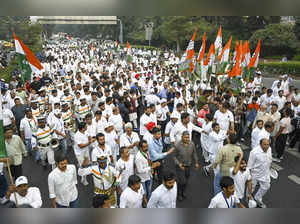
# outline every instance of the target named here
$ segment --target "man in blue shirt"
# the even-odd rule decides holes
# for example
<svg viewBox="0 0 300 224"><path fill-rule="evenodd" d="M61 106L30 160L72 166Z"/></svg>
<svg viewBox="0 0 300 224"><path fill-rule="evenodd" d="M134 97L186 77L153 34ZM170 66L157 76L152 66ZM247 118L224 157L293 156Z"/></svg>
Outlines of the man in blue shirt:
<svg viewBox="0 0 300 224"><path fill-rule="evenodd" d="M165 152L163 152L164 145L162 141L160 128L156 127L155 126L152 130L153 137L152 139L149 143L148 149L149 149L150 160L153 162L160 162L161 165L158 167L154 169L157 174L158 178L158 182L161 183L162 181L162 180L163 160L166 156L172 153L175 149L173 146L169 151Z"/></svg>

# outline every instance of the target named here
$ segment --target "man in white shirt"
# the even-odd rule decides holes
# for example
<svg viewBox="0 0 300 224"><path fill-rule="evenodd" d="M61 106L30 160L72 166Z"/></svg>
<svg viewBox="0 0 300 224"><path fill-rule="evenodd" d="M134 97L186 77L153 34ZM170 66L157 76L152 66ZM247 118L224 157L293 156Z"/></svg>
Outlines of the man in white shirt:
<svg viewBox="0 0 300 224"><path fill-rule="evenodd" d="M223 103L220 109L216 111L215 115L214 116L214 122L218 123L220 125L220 129L225 131L226 133L229 129L230 128L234 133L234 119L233 115L231 111L229 111L229 107L230 107L229 103L225 102L226 103Z"/></svg>
<svg viewBox="0 0 300 224"><path fill-rule="evenodd" d="M185 131L189 131L190 141L192 136L192 131L196 131L200 133L204 130L203 129L199 127L198 127L191 122L190 121L190 117L188 113L185 112L181 114L181 121L178 121L173 128L170 133L170 137L171 143L176 144L181 141L182 133Z"/></svg>
<svg viewBox="0 0 300 224"><path fill-rule="evenodd" d="M76 186L77 184L77 178L76 169L75 165L69 164L66 157L61 153L55 154L55 160L57 164L57 168L56 168L50 173L48 177L49 197L51 200L51 204L53 208L78 208L78 191Z"/></svg>
<svg viewBox="0 0 300 224"><path fill-rule="evenodd" d="M74 137L74 152L78 162L78 166L81 166L85 158L89 158L89 146L95 142L97 140L92 138L89 139L87 135L85 133L87 129L87 127L86 123L79 123L78 127L78 131L76 133ZM81 181L84 186L88 185L88 183L86 179L86 176L82 176L82 180Z"/></svg>
<svg viewBox="0 0 300 224"><path fill-rule="evenodd" d="M28 180L25 176L21 176L16 179L15 184L16 185L13 185L9 186L8 193L7 191L6 197L11 201L15 203L17 199L18 206L25 205L27 205L33 208L39 208L42 206L42 202L41 195L39 188L35 187L29 187L28 184ZM15 194L14 196L14 192L16 192Z"/></svg>
<svg viewBox="0 0 300 224"><path fill-rule="evenodd" d="M35 132L36 131L38 127L37 124L37 120L32 114L32 112L30 108L26 108L25 113L25 117L21 120L20 125L20 135L24 143L25 143L26 149L29 154L29 156L32 152L32 144L31 140L33 132Z"/></svg>
<svg viewBox="0 0 300 224"><path fill-rule="evenodd" d="M128 186L122 193L120 199L120 208L139 208L146 207L145 205L147 205L147 201L145 193L143 189L143 187L141 187L141 179L140 177L136 175L133 175L129 177L128 182ZM144 201L144 206L143 207L143 203Z"/></svg>
<svg viewBox="0 0 300 224"><path fill-rule="evenodd" d="M151 119L150 114L151 116L151 109L149 104L146 109L144 114L141 116L140 121L140 135L143 136L144 136L147 131L146 127L148 123L153 122L155 122Z"/></svg>
<svg viewBox="0 0 300 224"><path fill-rule="evenodd" d="M257 120L256 122L256 126L251 133L251 147L254 148L258 145L259 145L259 139L258 141L259 135L259 133L262 131L263 127L263 121L261 120Z"/></svg>
<svg viewBox="0 0 300 224"><path fill-rule="evenodd" d="M266 208L266 206L263 202L262 199L263 197L269 189L270 187L270 171L272 160L272 154L269 139L264 138L260 140L260 145L255 148L251 150L249 157L248 164L252 177L252 189L254 190L257 184L259 183L259 188L257 192L254 197L257 202L259 207Z"/></svg>
<svg viewBox="0 0 300 224"><path fill-rule="evenodd" d="M235 186L234 181L231 177L225 176L221 178L220 185L222 189L223 190L213 197L208 207L209 208L233 208L237 206L240 208L245 208L245 206L244 205L240 203L240 201L236 196L234 193L235 191Z"/></svg>
<svg viewBox="0 0 300 224"><path fill-rule="evenodd" d="M120 147L126 147L130 149L130 154L135 155L137 154L138 150L138 145L140 141L139 137L137 133L132 131L133 127L131 123L127 123L126 125L125 123L125 133L123 133L120 137Z"/></svg>
<svg viewBox="0 0 300 224"><path fill-rule="evenodd" d="M164 183L159 186L153 191L147 206L149 208L176 208L177 192L177 185L175 179L175 175L172 171L166 170L165 169L163 176L163 182Z"/></svg>
<svg viewBox="0 0 300 224"><path fill-rule="evenodd" d="M252 187L251 174L249 168L247 167L247 163L245 158L243 157L243 153L239 153L239 155L235 157L235 161L236 163L235 167L230 168L230 177L234 178L235 190L235 195L236 195L238 199L242 200L244 197L245 192L246 188L245 186L247 186L248 190L247 201L249 201L252 197Z"/></svg>

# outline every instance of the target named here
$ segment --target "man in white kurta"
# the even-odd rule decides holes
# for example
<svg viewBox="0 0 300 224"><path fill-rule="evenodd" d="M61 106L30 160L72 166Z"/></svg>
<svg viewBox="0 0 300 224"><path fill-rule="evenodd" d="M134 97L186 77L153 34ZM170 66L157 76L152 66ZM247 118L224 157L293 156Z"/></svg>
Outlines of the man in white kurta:
<svg viewBox="0 0 300 224"><path fill-rule="evenodd" d="M264 208L267 206L263 203L262 199L263 197L269 189L270 187L270 171L272 160L272 154L269 140L265 138L260 141L260 145L253 149L250 153L248 163L248 167L250 170L252 178L252 186L253 192L258 182L259 184L259 188L256 194L255 193L255 198L259 205L259 206Z"/></svg>

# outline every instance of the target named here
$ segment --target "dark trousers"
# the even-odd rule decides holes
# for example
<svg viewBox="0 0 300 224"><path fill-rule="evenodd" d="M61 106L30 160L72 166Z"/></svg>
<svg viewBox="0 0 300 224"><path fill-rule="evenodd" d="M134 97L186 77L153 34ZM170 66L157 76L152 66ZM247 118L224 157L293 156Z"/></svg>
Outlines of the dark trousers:
<svg viewBox="0 0 300 224"><path fill-rule="evenodd" d="M277 158L279 158L283 155L285 148L287 140L288 134L280 134L277 138L275 143L275 147L277 154Z"/></svg>
<svg viewBox="0 0 300 224"><path fill-rule="evenodd" d="M157 175L158 179L157 181L160 185L162 183L163 175L164 163L163 165L164 161L162 160L155 160L157 161L153 161L153 163L156 162L160 162L160 166L155 168L154 171Z"/></svg>
<svg viewBox="0 0 300 224"><path fill-rule="evenodd" d="M167 120L163 121L158 121L158 125L160 125L161 129L162 138L164 139L165 128L167 124Z"/></svg>
<svg viewBox="0 0 300 224"><path fill-rule="evenodd" d="M8 186L7 181L4 175L0 174L0 198L3 198L5 196L8 189Z"/></svg>
<svg viewBox="0 0 300 224"><path fill-rule="evenodd" d="M290 146L291 148L295 148L294 147L299 140L300 142L300 129L295 129L293 136L291 139ZM298 149L300 152L300 145L299 143Z"/></svg>
<svg viewBox="0 0 300 224"><path fill-rule="evenodd" d="M190 166L185 166L183 171L177 165L176 168L176 173L178 188L178 195L184 196L183 195L185 192L188 182L190 175Z"/></svg>
<svg viewBox="0 0 300 224"><path fill-rule="evenodd" d="M14 179L15 181L18 177L22 176L23 172L22 171L22 163L21 165L15 166L16 165L11 165L10 167L12 175L12 176Z"/></svg>
<svg viewBox="0 0 300 224"><path fill-rule="evenodd" d="M77 197L77 199L71 202L70 201L69 207L61 205L57 203L56 202L56 207L59 208L78 208L79 206L79 200Z"/></svg>

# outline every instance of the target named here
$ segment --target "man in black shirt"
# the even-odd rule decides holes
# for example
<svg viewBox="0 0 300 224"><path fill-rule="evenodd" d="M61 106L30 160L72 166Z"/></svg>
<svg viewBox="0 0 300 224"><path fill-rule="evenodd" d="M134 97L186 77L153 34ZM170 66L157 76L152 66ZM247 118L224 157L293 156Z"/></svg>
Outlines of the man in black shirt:
<svg viewBox="0 0 300 224"><path fill-rule="evenodd" d="M40 92L39 91L42 86L41 82L37 80L39 79L35 76L33 79L33 81L30 85L30 88L35 90L36 92Z"/></svg>

